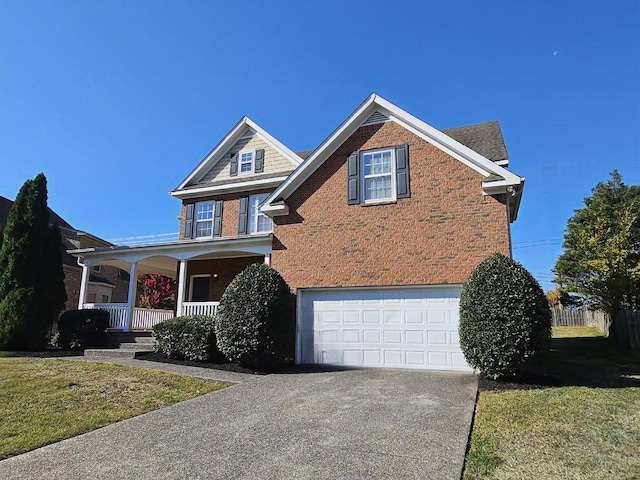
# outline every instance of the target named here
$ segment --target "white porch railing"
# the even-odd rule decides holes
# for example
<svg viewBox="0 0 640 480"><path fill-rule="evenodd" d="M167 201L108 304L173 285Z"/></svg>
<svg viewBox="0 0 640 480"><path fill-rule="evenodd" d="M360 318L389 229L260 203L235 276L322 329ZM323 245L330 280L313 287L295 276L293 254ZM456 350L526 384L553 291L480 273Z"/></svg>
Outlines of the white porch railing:
<svg viewBox="0 0 640 480"><path fill-rule="evenodd" d="M99 309L107 311L110 316L109 328L124 329L126 328L127 315L128 311L128 303L87 303L82 306L86 309Z"/></svg>
<svg viewBox="0 0 640 480"><path fill-rule="evenodd" d="M181 316L206 315L216 315L219 302L184 302L183 305Z"/></svg>
<svg viewBox="0 0 640 480"><path fill-rule="evenodd" d="M175 318L173 310L160 310L154 309L134 308L131 329L150 329L155 325L166 319ZM124 303L87 303L82 306L86 309L101 309L107 311L110 316L109 328L126 330L127 324L128 304Z"/></svg>
<svg viewBox="0 0 640 480"><path fill-rule="evenodd" d="M150 329L157 324L165 320L175 317L173 310L146 309L142 308L135 308L132 323L132 329Z"/></svg>

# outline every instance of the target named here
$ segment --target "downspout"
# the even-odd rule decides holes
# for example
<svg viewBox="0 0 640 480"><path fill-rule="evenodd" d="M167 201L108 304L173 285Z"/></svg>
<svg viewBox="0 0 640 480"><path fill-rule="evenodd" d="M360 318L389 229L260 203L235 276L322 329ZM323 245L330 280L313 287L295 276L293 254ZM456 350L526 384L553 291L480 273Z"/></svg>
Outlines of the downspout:
<svg viewBox="0 0 640 480"><path fill-rule="evenodd" d="M508 224L508 228L509 250L510 258L514 259L513 258L512 246L511 223L512 223L511 218L511 204L509 196L513 197L517 194L516 190L514 186L507 187L506 204Z"/></svg>

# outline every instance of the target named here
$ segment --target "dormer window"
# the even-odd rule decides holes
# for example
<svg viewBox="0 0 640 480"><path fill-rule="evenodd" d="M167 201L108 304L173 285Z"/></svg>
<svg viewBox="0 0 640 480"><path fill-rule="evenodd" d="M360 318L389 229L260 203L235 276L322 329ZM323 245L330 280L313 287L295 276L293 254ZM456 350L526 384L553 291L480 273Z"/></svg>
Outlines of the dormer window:
<svg viewBox="0 0 640 480"><path fill-rule="evenodd" d="M238 152L231 157L230 164L230 176L247 175L264 172L264 159L265 149L258 149L256 150L247 150Z"/></svg>
<svg viewBox="0 0 640 480"><path fill-rule="evenodd" d="M240 174L244 174L253 173L254 167L254 151L248 151L246 152L241 152L239 155L239 166Z"/></svg>

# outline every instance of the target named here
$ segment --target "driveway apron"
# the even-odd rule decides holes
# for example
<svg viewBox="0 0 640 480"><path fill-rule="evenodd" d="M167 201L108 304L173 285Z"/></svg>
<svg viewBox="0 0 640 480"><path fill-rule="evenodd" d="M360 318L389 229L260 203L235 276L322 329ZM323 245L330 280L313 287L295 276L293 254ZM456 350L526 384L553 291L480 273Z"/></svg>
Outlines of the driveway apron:
<svg viewBox="0 0 640 480"><path fill-rule="evenodd" d="M255 377L228 388L137 417L0 462L0 479L164 478L215 479L298 479L373 478L460 479L477 389L477 378L471 374L385 370L299 371Z"/></svg>

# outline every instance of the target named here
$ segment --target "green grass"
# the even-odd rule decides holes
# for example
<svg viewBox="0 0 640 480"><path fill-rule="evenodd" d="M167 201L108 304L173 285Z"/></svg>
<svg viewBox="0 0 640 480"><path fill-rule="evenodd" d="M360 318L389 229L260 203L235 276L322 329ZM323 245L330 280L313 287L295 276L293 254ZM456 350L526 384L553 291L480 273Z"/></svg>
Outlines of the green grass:
<svg viewBox="0 0 640 480"><path fill-rule="evenodd" d="M598 329L575 327L554 327L553 347L544 372L561 380L563 386L531 390L483 391L479 395L471 441L465 467L464 479L625 479L640 478L640 365L640 351L617 347L602 336Z"/></svg>
<svg viewBox="0 0 640 480"><path fill-rule="evenodd" d="M226 387L227 384L135 367L89 362L34 358L13 358L0 355L0 445L0 460L128 418Z"/></svg>

